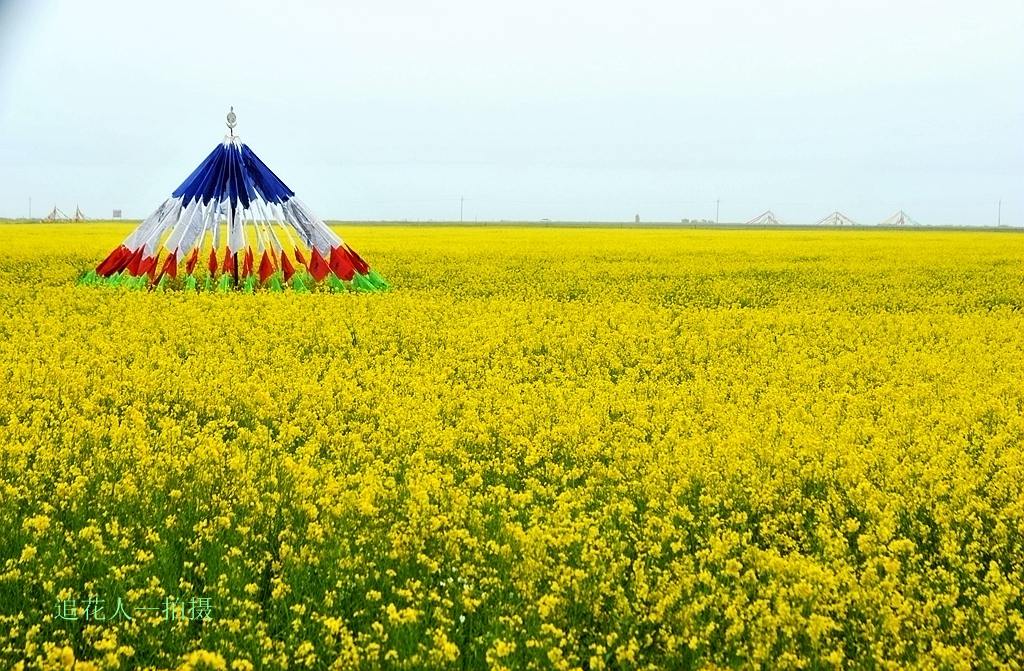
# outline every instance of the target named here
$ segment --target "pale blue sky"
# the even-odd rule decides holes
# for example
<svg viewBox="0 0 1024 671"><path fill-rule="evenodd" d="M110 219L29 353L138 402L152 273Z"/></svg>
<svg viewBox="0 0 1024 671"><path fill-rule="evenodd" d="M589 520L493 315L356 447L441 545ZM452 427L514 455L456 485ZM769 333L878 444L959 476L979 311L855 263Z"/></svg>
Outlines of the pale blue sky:
<svg viewBox="0 0 1024 671"><path fill-rule="evenodd" d="M1024 226L1024 2L1017 0L699 2L601 0L265 2L0 1L0 216L25 216L30 195L36 217L54 205L100 217L121 206L127 216L144 217L170 193L224 135L223 114L234 104L242 137L317 214L332 219L457 219L462 195L467 219L550 219L595 220L713 218L718 197L723 221L743 221L771 207L786 222L810 223L837 208L862 223L875 223L900 207L925 224L993 224L1001 197L1004 223Z"/></svg>

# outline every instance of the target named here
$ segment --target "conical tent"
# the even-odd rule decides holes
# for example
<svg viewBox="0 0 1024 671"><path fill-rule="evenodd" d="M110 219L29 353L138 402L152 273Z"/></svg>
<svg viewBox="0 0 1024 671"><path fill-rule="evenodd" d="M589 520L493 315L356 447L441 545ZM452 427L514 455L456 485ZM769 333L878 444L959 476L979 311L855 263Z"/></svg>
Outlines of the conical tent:
<svg viewBox="0 0 1024 671"><path fill-rule="evenodd" d="M281 291L288 283L296 291L308 291L314 284L324 282L332 289L377 290L388 288L382 277L301 201L234 133L236 118L232 110L227 117L229 134L198 166L181 185L82 281L86 283L124 284L135 287L149 286L199 288L197 277L203 280L202 288L226 291L235 287L250 291L260 287Z"/></svg>
<svg viewBox="0 0 1024 671"><path fill-rule="evenodd" d="M773 226L782 225L782 221L778 220L772 211L769 210L748 221L745 225L758 225Z"/></svg>
<svg viewBox="0 0 1024 671"><path fill-rule="evenodd" d="M44 221L67 221L71 219L55 205L51 211L44 219Z"/></svg>
<svg viewBox="0 0 1024 671"><path fill-rule="evenodd" d="M900 210L878 224L880 226L904 226L908 225L915 226L919 226L920 224L906 213L902 210Z"/></svg>
<svg viewBox="0 0 1024 671"><path fill-rule="evenodd" d="M844 214L838 211L835 211L818 221L814 226L856 226L857 223Z"/></svg>

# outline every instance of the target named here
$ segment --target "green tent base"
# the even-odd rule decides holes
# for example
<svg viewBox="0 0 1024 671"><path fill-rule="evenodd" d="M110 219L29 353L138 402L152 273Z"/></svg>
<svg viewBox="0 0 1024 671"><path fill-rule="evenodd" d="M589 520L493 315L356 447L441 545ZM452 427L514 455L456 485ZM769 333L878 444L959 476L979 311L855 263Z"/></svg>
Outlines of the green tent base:
<svg viewBox="0 0 1024 671"><path fill-rule="evenodd" d="M262 284L256 276L251 275L236 282L232 275L224 274L216 278L206 275L201 280L192 275L176 278L163 274L155 278L145 275L133 276L126 270L108 277L99 276L93 269L81 274L77 281L78 286L99 287L114 287L132 290L181 291L200 293L231 293L236 292L253 294L262 292L307 294L312 293L372 293L386 291L392 288L377 271L371 270L365 275L356 272L350 280L344 280L331 273L319 284L307 271L296 272L289 280L285 280L281 272L277 271Z"/></svg>

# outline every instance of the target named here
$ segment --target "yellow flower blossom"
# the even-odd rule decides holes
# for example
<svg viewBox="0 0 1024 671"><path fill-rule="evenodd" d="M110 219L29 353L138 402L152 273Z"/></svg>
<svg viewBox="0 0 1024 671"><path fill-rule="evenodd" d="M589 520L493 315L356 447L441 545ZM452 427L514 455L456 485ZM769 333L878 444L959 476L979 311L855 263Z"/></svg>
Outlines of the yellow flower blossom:
<svg viewBox="0 0 1024 671"><path fill-rule="evenodd" d="M353 243L376 259L394 287L388 294L190 293L75 286L76 272L101 258L127 231L123 224L0 224L0 594L0 655L12 667L50 669L511 668L1014 668L1024 656L1024 576L1019 569L1024 525L1024 236L1012 232L825 230L711 230L352 227ZM161 609L166 597L211 599L209 620L166 622ZM87 600L101 598L106 621L86 620ZM111 620L119 596L134 620Z"/></svg>

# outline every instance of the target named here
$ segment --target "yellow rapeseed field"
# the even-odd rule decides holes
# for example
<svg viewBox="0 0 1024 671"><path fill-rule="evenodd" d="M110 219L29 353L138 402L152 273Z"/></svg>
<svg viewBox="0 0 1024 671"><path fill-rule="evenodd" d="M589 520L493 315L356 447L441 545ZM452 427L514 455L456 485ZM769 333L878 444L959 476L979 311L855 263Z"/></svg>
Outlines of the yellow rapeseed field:
<svg viewBox="0 0 1024 671"><path fill-rule="evenodd" d="M79 273L104 257L130 229L112 225L0 225L0 660L4 668L163 669L493 668L500 669L872 668L1022 668L1024 642L1024 234L853 230L644 230L350 227L340 231L392 284L381 294L196 294L75 286Z"/></svg>

